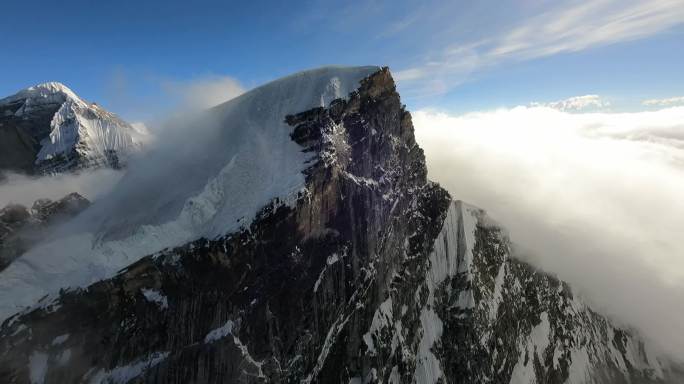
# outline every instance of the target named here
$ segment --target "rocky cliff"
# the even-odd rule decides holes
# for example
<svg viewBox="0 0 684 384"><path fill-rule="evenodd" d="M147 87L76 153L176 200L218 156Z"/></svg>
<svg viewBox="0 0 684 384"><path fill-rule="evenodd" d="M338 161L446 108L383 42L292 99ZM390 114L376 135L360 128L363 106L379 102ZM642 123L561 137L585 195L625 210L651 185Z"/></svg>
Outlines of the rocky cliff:
<svg viewBox="0 0 684 384"><path fill-rule="evenodd" d="M427 179L424 155L414 138L410 114L404 108L386 67L363 79L353 93L285 118L290 137L307 156L303 187L287 201L277 197L260 209L253 220L224 235L199 239L142 258L113 277L80 289L62 290L58 296L49 296L5 321L0 329L0 381L10 383L458 383L655 383L676 380L668 362L653 352L633 330L618 327L583 303L566 284L512 257L510 242L502 229L481 210L451 198L445 190Z"/></svg>

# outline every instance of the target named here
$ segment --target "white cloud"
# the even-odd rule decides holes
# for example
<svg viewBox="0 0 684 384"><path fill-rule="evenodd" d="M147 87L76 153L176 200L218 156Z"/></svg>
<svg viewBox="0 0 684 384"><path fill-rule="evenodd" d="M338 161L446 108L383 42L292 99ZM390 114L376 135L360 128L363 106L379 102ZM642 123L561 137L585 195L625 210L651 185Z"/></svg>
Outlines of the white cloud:
<svg viewBox="0 0 684 384"><path fill-rule="evenodd" d="M21 204L29 207L37 200L42 198L59 199L72 192L77 192L92 201L110 191L123 175L123 171L104 169L90 170L75 174L62 174L50 176L35 177L12 173L6 173L4 179L0 183L0 209L10 203Z"/></svg>
<svg viewBox="0 0 684 384"><path fill-rule="evenodd" d="M393 73L393 76L396 81L407 81L421 79L427 75L426 71L422 68L412 68L404 70L400 70Z"/></svg>
<svg viewBox="0 0 684 384"><path fill-rule="evenodd" d="M610 103L602 99L597 95L585 95L581 96L577 96L566 99L553 102L543 103L535 102L530 105L534 107L546 107L568 112L575 111L580 111L590 109L599 109L609 107Z"/></svg>
<svg viewBox="0 0 684 384"><path fill-rule="evenodd" d="M680 0L653 0L648 2L619 0L596 0L583 2L574 2L569 5L545 13L530 19L497 40L489 54L491 57L504 56L514 56L522 58L532 58L546 56L557 53L577 51L594 46L626 41L652 35L684 22L684 8Z"/></svg>
<svg viewBox="0 0 684 384"><path fill-rule="evenodd" d="M212 75L189 81L165 81L162 85L171 95L177 97L184 106L193 109L204 109L212 107L227 101L240 95L246 91L237 80L229 76L218 76Z"/></svg>
<svg viewBox="0 0 684 384"><path fill-rule="evenodd" d="M463 82L470 73L508 62L533 59L566 52L573 52L595 47L648 37L667 30L684 22L684 6L680 0L652 0L647 2L635 0L558 1L554 8L522 20L519 24L498 30L492 25L492 33L478 38L474 41L448 41L438 48L438 54L426 54L423 61L398 72L400 81L406 82L405 88L418 88L421 93L437 93ZM435 80L444 83L438 87L434 85ZM423 84L427 77L432 84Z"/></svg>
<svg viewBox="0 0 684 384"><path fill-rule="evenodd" d="M679 97L675 97L659 99L652 99L642 100L642 104L646 106L665 106L680 105L684 105L684 96Z"/></svg>
<svg viewBox="0 0 684 384"><path fill-rule="evenodd" d="M523 257L566 280L579 289L603 311L637 327L668 351L684 356L684 251L682 232L684 223L684 106L650 112L628 113L569 113L543 107L518 107L456 116L424 111L413 114L417 140L425 150L430 178L443 184L454 196L487 209L493 217L509 229L513 240L519 244Z"/></svg>

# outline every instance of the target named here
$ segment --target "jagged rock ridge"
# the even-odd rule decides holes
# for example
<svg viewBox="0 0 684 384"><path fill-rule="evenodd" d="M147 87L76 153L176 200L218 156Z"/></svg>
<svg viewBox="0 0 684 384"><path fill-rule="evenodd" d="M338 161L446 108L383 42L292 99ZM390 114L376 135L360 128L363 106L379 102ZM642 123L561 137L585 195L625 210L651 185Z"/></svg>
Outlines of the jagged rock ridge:
<svg viewBox="0 0 684 384"><path fill-rule="evenodd" d="M122 166L130 152L139 147L145 134L96 104L86 102L61 83L52 82L37 85L23 90L16 94L0 100L0 170L9 170L35 174L47 174L79 169L105 166L115 168Z"/></svg>
<svg viewBox="0 0 684 384"><path fill-rule="evenodd" d="M0 379L7 382L288 383L467 383L662 382L674 375L665 362L650 351L633 331L617 327L582 303L565 284L511 257L510 242L500 228L481 210L451 199L447 192L427 179L423 153L414 140L410 114L403 108L388 69L383 69L366 78L349 97L287 117L292 139L308 154L304 188L293 203L275 199L261 209L250 224L224 236L199 240L140 259L113 278L80 289L65 291L55 300L45 301L5 321L0 331Z"/></svg>

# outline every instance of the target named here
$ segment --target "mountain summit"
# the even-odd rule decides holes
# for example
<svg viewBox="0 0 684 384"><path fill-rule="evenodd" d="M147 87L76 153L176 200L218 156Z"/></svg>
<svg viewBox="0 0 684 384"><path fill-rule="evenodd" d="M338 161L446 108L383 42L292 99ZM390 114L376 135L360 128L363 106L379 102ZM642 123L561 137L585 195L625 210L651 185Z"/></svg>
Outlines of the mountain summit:
<svg viewBox="0 0 684 384"><path fill-rule="evenodd" d="M38 174L55 173L77 169L103 166L117 168L124 162L127 155L139 145L140 133L130 125L96 104L86 102L63 84L55 82L49 82L30 87L4 99L0 99L0 170L10 170Z"/></svg>
<svg viewBox="0 0 684 384"><path fill-rule="evenodd" d="M360 68L326 68L304 72L265 85L207 112L219 129L172 159L164 155L151 160L170 167L149 181L141 167L125 177L107 207L118 213L123 202L132 202L134 209L98 226L102 231L96 244L78 247L71 243L54 242L43 246L44 253L25 254L0 274L0 302L4 322L0 328L0 381L15 383L497 383L675 383L677 372L634 331L618 325L590 308L567 284L515 258L504 230L482 210L452 198L442 187L428 180L423 152L415 141L411 115L404 109L388 68L364 67ZM83 214L103 216L96 203ZM169 191L180 180L188 183ZM72 249L87 249L81 257Z"/></svg>

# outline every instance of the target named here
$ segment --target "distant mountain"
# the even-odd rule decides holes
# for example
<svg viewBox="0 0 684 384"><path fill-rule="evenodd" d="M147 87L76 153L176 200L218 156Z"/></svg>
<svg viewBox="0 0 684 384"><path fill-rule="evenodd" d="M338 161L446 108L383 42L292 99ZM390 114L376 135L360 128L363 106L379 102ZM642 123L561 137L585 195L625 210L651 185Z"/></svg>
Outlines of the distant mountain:
<svg viewBox="0 0 684 384"><path fill-rule="evenodd" d="M125 161L127 156L140 145L140 140L143 134L129 124L94 103L86 102L61 83L51 82L30 87L4 99L0 99L0 171L9 170L32 174L47 174L94 167L106 167L119 168Z"/></svg>
<svg viewBox="0 0 684 384"><path fill-rule="evenodd" d="M568 284L517 259L504 229L480 209L454 199L438 185L428 180L423 152L416 142L410 114L405 110L388 69L375 67L345 68L332 67L298 73L260 87L206 112L218 130L202 134L169 157L151 158L142 169L131 169L108 197L107 204L94 204L78 217L102 218L91 234L58 239L22 256L0 274L0 381L10 383L479 383L525 384L530 383L682 383L676 367L632 330L593 310Z"/></svg>
<svg viewBox="0 0 684 384"><path fill-rule="evenodd" d="M72 193L56 201L48 199L38 199L30 208L17 204L10 204L0 209L0 272L4 269L13 261L43 237L48 227L60 221L64 221L78 214L90 205L89 201L77 193Z"/></svg>

